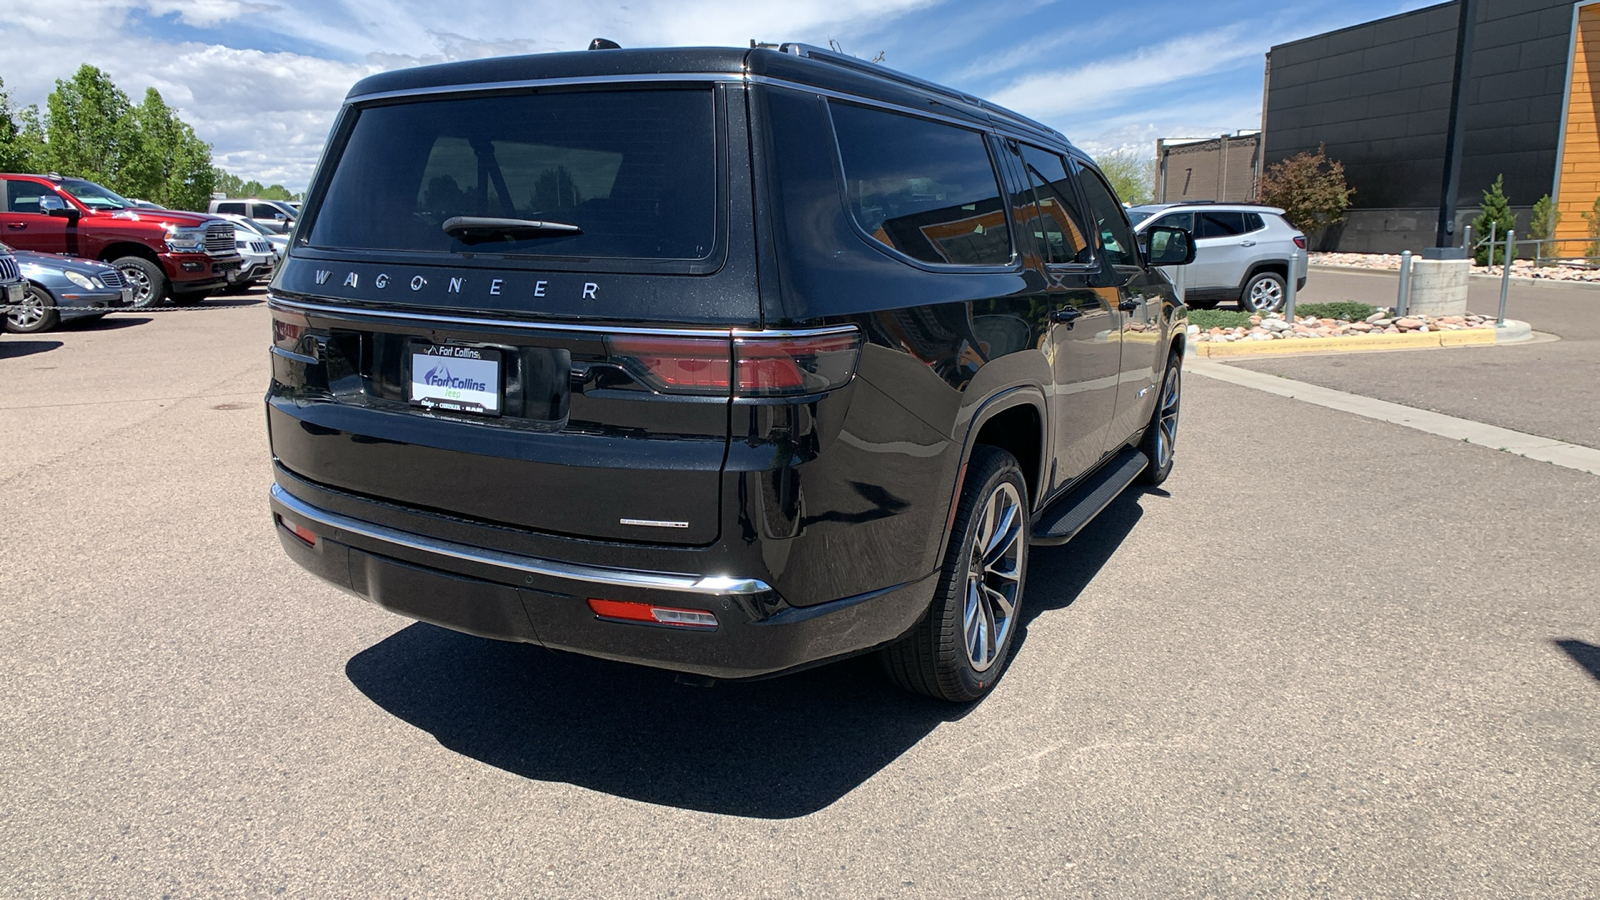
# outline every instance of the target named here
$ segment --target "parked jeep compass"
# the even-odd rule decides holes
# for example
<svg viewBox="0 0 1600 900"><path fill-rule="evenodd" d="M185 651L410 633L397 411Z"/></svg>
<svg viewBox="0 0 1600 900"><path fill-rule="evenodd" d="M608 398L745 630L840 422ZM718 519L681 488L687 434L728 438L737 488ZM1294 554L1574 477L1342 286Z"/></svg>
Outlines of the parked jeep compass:
<svg viewBox="0 0 1600 900"><path fill-rule="evenodd" d="M813 47L779 49L603 50L457 63L374 75L351 89L271 292L272 380L266 401L275 476L270 502L284 549L309 571L388 610L465 632L717 678L754 678L874 650L901 685L956 702L982 697L1003 671L1020 623L1029 546L1066 542L1131 482L1161 483L1173 464L1186 319L1158 267L1194 258L1186 232L1158 227L1137 238L1114 194L1089 158L1051 129L975 98Z"/></svg>

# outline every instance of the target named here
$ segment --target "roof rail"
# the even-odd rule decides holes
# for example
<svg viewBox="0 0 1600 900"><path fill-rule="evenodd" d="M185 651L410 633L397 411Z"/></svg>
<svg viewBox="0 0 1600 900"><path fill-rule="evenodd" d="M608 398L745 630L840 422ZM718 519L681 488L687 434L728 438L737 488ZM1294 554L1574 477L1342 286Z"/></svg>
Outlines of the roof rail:
<svg viewBox="0 0 1600 900"><path fill-rule="evenodd" d="M779 46L779 52L828 63L905 84L979 108L999 118L1067 140L1060 132L1026 116L973 95L878 64L866 62L852 56L829 49L798 42L785 42Z"/></svg>

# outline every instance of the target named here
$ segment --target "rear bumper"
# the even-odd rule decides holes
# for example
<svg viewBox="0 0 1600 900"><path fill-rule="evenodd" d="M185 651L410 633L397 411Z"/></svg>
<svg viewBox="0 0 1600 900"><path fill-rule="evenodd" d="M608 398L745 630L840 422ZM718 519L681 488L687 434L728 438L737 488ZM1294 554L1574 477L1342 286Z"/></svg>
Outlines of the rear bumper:
<svg viewBox="0 0 1600 900"><path fill-rule="evenodd" d="M483 637L538 644L554 649L725 679L762 677L871 649L897 639L913 627L931 600L936 574L914 582L803 608L790 607L768 584L753 578L677 574L575 564L472 547L356 520L308 504L275 485L270 494L276 529L285 551L300 565L325 580L400 615ZM586 604L591 597L710 611L719 621L715 628L695 629L599 619ZM314 545L297 538L282 523L297 525L316 534Z"/></svg>

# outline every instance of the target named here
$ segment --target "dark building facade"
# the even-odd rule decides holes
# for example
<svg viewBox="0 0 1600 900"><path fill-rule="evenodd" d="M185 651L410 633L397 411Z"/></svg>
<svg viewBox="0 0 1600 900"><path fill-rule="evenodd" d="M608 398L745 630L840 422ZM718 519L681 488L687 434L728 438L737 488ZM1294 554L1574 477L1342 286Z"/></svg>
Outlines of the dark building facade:
<svg viewBox="0 0 1600 900"><path fill-rule="evenodd" d="M1346 222L1320 237L1321 249L1367 252L1393 252L1432 246L1440 200L1459 7L1451 2L1274 47L1268 57L1264 120L1266 165L1324 144L1330 157L1344 163L1348 182L1357 190ZM1573 82L1580 82L1587 102L1587 73L1571 78L1568 71L1582 44L1574 40L1581 12L1595 4L1558 0L1481 0L1468 87L1459 223L1469 221L1481 204L1482 193L1499 175L1524 227L1527 209L1542 196L1560 191L1557 174ZM1582 199L1560 197L1563 209ZM1582 220L1576 209L1565 218ZM1592 191L1582 209L1594 202Z"/></svg>

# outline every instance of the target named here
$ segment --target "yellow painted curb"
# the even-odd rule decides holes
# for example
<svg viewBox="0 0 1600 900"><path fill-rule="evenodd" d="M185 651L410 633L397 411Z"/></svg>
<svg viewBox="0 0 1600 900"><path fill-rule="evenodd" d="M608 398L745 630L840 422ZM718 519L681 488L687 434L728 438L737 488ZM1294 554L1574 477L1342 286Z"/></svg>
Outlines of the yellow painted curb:
<svg viewBox="0 0 1600 900"><path fill-rule="evenodd" d="M1372 334L1334 338L1281 339L1262 341L1243 340L1231 342L1194 342L1189 345L1189 354L1211 358L1225 358L1335 351L1354 352L1495 344L1496 332L1492 327L1454 331L1396 334Z"/></svg>

